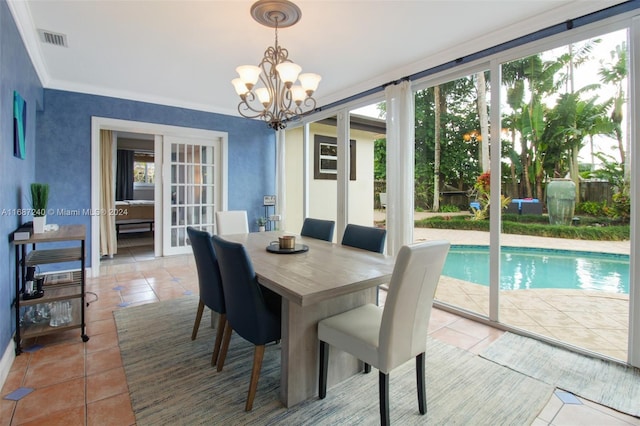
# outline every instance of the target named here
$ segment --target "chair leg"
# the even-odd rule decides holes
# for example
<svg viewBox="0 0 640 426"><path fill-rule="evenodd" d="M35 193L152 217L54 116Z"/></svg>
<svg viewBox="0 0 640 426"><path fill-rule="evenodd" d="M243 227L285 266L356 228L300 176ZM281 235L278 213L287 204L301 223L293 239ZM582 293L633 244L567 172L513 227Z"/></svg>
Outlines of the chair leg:
<svg viewBox="0 0 640 426"><path fill-rule="evenodd" d="M364 363L364 373L367 374L371 372L371 365L367 363Z"/></svg>
<svg viewBox="0 0 640 426"><path fill-rule="evenodd" d="M216 365L219 355L222 342L223 334L225 330L225 326L227 325L226 314L220 314L219 317L218 325L216 333L216 337L214 345L214 348L211 361L212 366Z"/></svg>
<svg viewBox="0 0 640 426"><path fill-rule="evenodd" d="M425 353L423 352L416 357L417 388L419 410L420 414L424 415L427 411L426 397L425 384Z"/></svg>
<svg viewBox="0 0 640 426"><path fill-rule="evenodd" d="M217 370L218 372L222 371L226 357L232 332L232 327L228 323L224 331L224 335L222 345L219 356L217 362Z"/></svg>
<svg viewBox="0 0 640 426"><path fill-rule="evenodd" d="M327 379L328 359L329 353L329 344L323 341L320 341L320 349L319 358L320 360L319 365L319 398L323 399L326 397Z"/></svg>
<svg viewBox="0 0 640 426"><path fill-rule="evenodd" d="M389 375L379 371L379 388L380 410L380 415L381 425L386 426L390 424L389 401Z"/></svg>
<svg viewBox="0 0 640 426"><path fill-rule="evenodd" d="M262 363L265 350L265 345L255 345L253 365L250 384L245 409L245 411L251 411L256 391L261 370Z"/></svg>
<svg viewBox="0 0 640 426"><path fill-rule="evenodd" d="M196 317L192 333L191 340L195 340L197 335L200 324L204 309L205 306L203 301L199 300Z"/></svg>

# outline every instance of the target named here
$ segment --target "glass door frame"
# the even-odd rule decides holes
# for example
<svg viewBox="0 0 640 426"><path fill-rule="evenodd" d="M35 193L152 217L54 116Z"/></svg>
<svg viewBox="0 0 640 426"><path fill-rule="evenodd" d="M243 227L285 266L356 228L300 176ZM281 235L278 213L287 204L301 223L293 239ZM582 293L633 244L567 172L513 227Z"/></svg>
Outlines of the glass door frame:
<svg viewBox="0 0 640 426"><path fill-rule="evenodd" d="M475 69L488 68L491 74L491 87L501 87L501 64L506 62L571 43L621 29L628 28L630 32L629 43L629 116L633 118L640 109L640 59L640 16L637 9L598 22L515 47L505 51L493 54L473 62L424 77L413 82L413 91L418 90L452 80L460 76L469 74ZM630 254L629 333L628 363L640 368L640 262L636 261L640 252L640 176L639 167L633 167L631 171L631 192L634 196L631 201ZM498 328L509 330L509 326L499 322L499 289L501 216L493 214L490 218L490 309L488 318L480 315L461 311L438 302L433 302L440 307L494 326ZM491 180L491 204L499 205L501 176L500 109L500 90L493 90L490 103L491 141L491 169L498 178ZM341 111L345 113L361 105L369 104L381 99L381 95L378 93L322 112L322 116L336 114ZM640 139L640 120L631 120L630 145L632 154L631 163L635 165L640 164L640 149L634 149ZM320 115L314 115L305 119L310 122L317 120ZM348 128L348 122L341 124Z"/></svg>
<svg viewBox="0 0 640 426"><path fill-rule="evenodd" d="M221 168L220 172L222 177L221 188L221 209L227 209L228 201L228 132L208 130L152 123L92 116L91 125L91 211L100 211L100 167L100 130L106 130L150 134L155 135L155 159L162 158L162 137L166 135L190 137L205 139L211 139L220 138L221 144ZM89 276L96 277L100 276L99 223L99 215L92 215L91 220L90 267L88 271ZM159 197L157 190L161 192L161 184L164 184L164 176L165 172L156 162L156 197ZM162 200L156 198L155 220L160 222L162 211L161 204ZM163 230L161 226L156 228L155 240L162 239ZM156 247L156 256L163 252Z"/></svg>
<svg viewBox="0 0 640 426"><path fill-rule="evenodd" d="M640 81L637 77L640 73L640 15L634 17L638 10L590 25L514 48L416 81L413 86L414 90L419 90L459 78L483 67L489 68L491 87L499 88L501 84L501 64L513 60L568 44L626 28L630 31L628 51L630 67L629 72L629 117L635 117L634 111L640 111ZM630 239L630 271L628 363L640 368L640 265L636 260L640 251L640 172L634 166L631 171L631 185L632 201ZM490 214L490 274L489 317L461 310L438 301L433 302L440 307L505 330L514 329L508 325L500 322L499 313L500 251L501 215ZM501 146L500 131L501 116L500 105L501 95L500 90L492 90L490 119L491 157L490 167L492 171L491 188L491 204L500 205L501 184ZM630 145L632 155L631 164L636 165L640 164L640 150L635 148L640 137L640 120L631 120ZM545 340L541 335L536 337Z"/></svg>

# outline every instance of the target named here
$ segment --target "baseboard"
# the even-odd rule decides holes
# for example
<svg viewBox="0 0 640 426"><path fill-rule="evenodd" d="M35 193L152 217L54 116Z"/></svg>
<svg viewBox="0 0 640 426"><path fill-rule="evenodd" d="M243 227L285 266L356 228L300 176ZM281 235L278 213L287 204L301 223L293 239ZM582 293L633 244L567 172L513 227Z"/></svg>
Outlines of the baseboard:
<svg viewBox="0 0 640 426"><path fill-rule="evenodd" d="M1 359L0 360L0 389L3 387L12 366L13 362L15 358L15 344L13 339L11 339L5 350Z"/></svg>

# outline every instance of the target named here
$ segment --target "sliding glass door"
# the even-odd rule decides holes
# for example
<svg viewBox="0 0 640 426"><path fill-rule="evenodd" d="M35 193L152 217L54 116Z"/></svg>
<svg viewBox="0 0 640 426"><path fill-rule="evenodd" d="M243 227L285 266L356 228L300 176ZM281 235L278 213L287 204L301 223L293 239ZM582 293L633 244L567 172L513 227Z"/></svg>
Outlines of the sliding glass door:
<svg viewBox="0 0 640 426"><path fill-rule="evenodd" d="M473 263L477 250L486 250L489 242L488 223L489 206L488 199L489 160L488 153L489 134L488 101L490 94L488 81L489 73L481 67L471 73L415 92L416 127L415 158L415 189L414 238L416 242L437 239L447 239L453 244L436 295L436 301L482 316L489 317L489 273L488 262Z"/></svg>
<svg viewBox="0 0 640 426"><path fill-rule="evenodd" d="M630 20L632 38L620 20L605 31L606 26L564 34L499 53L411 82L415 93L415 198L401 202L414 203L414 242L445 238L453 243L436 294L437 305L519 332L638 365L640 358L638 344L629 352L630 342L640 342L640 318L639 274L629 253L637 251L637 216L637 174L630 159L640 160L633 143L640 133L631 111L638 108L639 91L628 60L640 53L640 29ZM386 169L383 149L374 142L371 160L354 132L353 121L331 118L313 123L300 133L306 144L303 180L298 227L306 215L369 225L378 208L384 218L380 195L386 193L386 187L376 187L374 180L400 171ZM344 148L357 161L355 182L348 175L352 168L340 168L338 140L355 140L355 150ZM344 201L340 196L345 181L347 197ZM363 166L367 175L359 182ZM349 115L346 108L336 113ZM347 173L341 184L340 173Z"/></svg>
<svg viewBox="0 0 640 426"><path fill-rule="evenodd" d="M577 41L501 64L502 70L501 104L503 159L503 195L511 200L502 215L500 290L499 322L621 360L627 360L629 305L629 236L630 200L635 194L630 193L629 131L627 30L620 30ZM537 229L536 237L520 235L527 229Z"/></svg>

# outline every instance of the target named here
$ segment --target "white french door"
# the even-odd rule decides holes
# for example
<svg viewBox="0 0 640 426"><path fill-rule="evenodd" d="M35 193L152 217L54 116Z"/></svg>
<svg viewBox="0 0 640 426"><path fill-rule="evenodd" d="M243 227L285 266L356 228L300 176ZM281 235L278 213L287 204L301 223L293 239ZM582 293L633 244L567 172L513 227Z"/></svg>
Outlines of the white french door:
<svg viewBox="0 0 640 426"><path fill-rule="evenodd" d="M165 136L163 144L164 183L163 188L163 255L191 253L191 249L187 237L186 227L190 226L213 233L215 211L222 209L223 198L222 181L222 163L221 152L222 138L205 139L184 137Z"/></svg>

